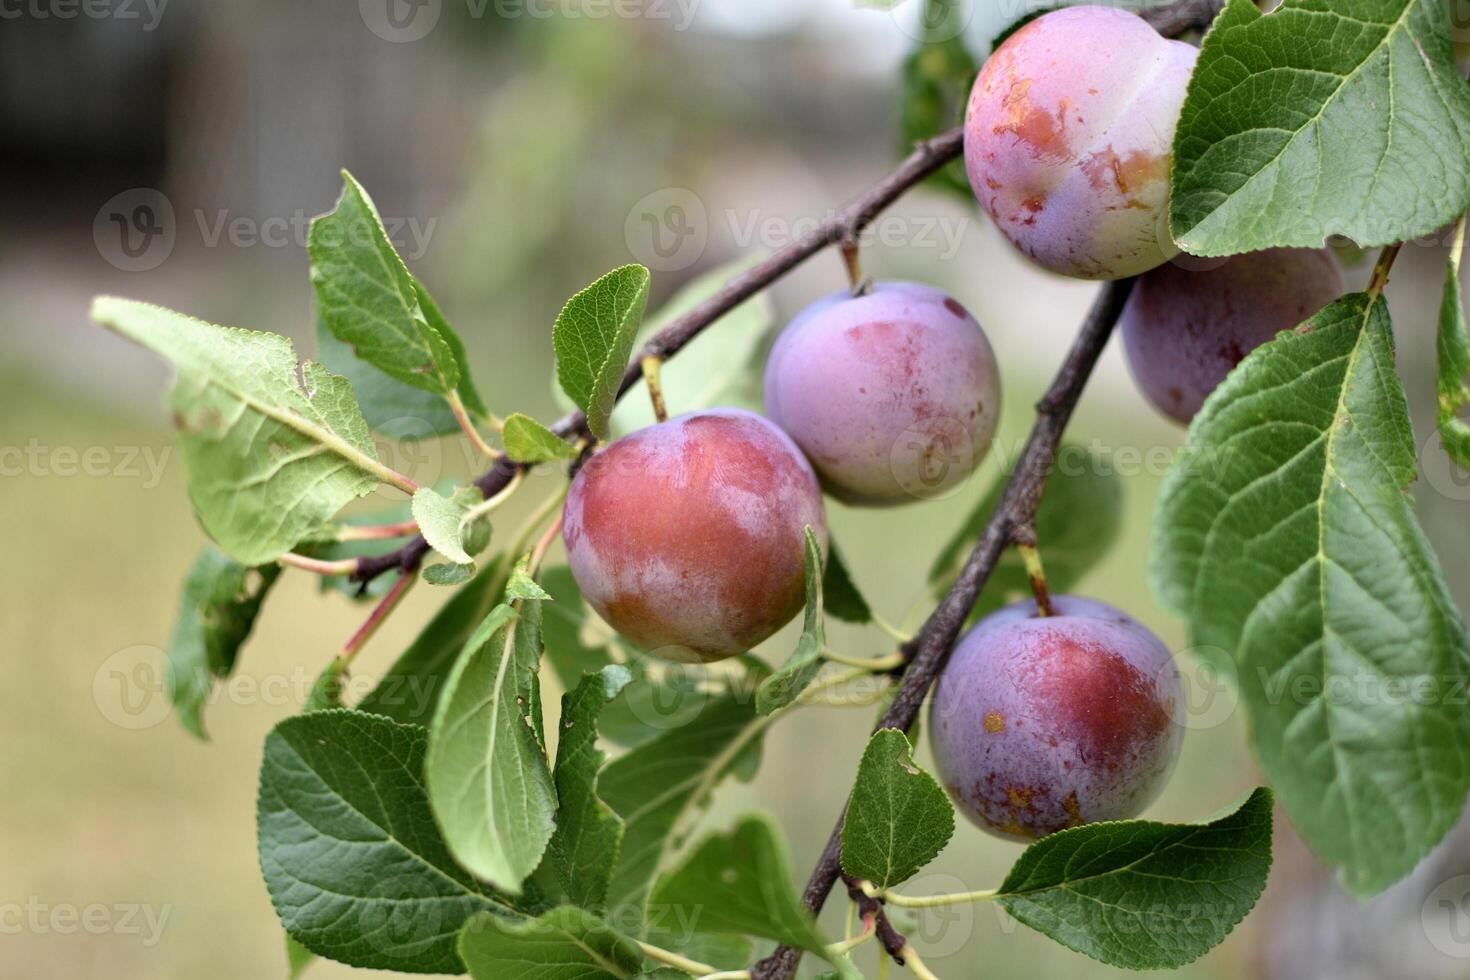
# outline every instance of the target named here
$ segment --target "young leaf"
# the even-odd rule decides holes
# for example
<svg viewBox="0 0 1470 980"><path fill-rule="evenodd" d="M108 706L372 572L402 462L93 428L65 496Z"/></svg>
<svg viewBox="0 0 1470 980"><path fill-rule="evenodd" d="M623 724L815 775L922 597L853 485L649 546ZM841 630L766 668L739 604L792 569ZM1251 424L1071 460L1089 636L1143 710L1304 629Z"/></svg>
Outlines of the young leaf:
<svg viewBox="0 0 1470 980"><path fill-rule="evenodd" d="M533 879L541 896L593 910L604 908L623 835L623 822L597 795L595 782L606 758L597 745L596 719L606 705L618 695L633 677L624 666L609 666L597 673L587 675L576 689L564 695L554 776L559 804L556 816L556 829Z"/></svg>
<svg viewBox="0 0 1470 980"><path fill-rule="evenodd" d="M1123 514L1123 487L1115 467L1076 445L1061 446L1038 511L1035 528L1051 591L1064 592L1106 555L1119 534ZM993 484L962 525L941 550L930 568L929 579L941 591L947 590L1001 499L1009 472ZM993 572L976 611L997 609L1010 594L1029 594L1029 580L1022 561L1013 548L1007 550Z"/></svg>
<svg viewBox="0 0 1470 980"><path fill-rule="evenodd" d="M1103 822L1060 831L1030 846L1018 859L998 891L997 900L1012 916L1069 948L1113 966L1136 970L1175 969L1196 959L1220 943L1253 907L1264 889L1271 861L1272 794L1261 787L1225 815L1201 824L1167 824L1149 821Z"/></svg>
<svg viewBox="0 0 1470 980"><path fill-rule="evenodd" d="M822 668L821 652L825 642L821 586L822 574L822 553L813 530L809 525L806 529L804 562L805 566L806 600L803 630L796 649L783 667L760 684L757 690L756 702L758 714L767 715L793 702Z"/></svg>
<svg viewBox="0 0 1470 980"><path fill-rule="evenodd" d="M279 565L250 569L207 547L193 563L184 583L179 615L170 638L168 657L168 690L183 727L201 739L207 738L202 719L203 708L211 695L215 678L227 678L233 670L239 650L251 632L259 609L279 574Z"/></svg>
<svg viewBox="0 0 1470 980"><path fill-rule="evenodd" d="M514 462L532 464L561 459L568 460L577 457L578 451L572 444L560 438L548 428L530 417L520 413L515 413L504 419L503 436L506 455Z"/></svg>
<svg viewBox="0 0 1470 980"><path fill-rule="evenodd" d="M1207 400L1160 491L1150 577L1161 598L1192 625L1193 642L1233 652L1259 758L1293 822L1321 858L1341 867L1345 886L1356 895L1371 895L1405 875L1456 822L1470 784L1470 715L1458 698L1470 659L1470 646L1437 561L1417 522L1407 489L1416 476L1416 452L1405 399L1394 370L1390 320L1384 299L1353 293L1251 353Z"/></svg>
<svg viewBox="0 0 1470 980"><path fill-rule="evenodd" d="M453 335L434 308L436 323L431 323L421 297L422 292L390 242L372 200L351 175L343 171L344 188L334 211L313 219L307 242L320 318L335 337L352 346L358 357L402 384L443 395L456 391L461 379L462 347L459 358L440 327Z"/></svg>
<svg viewBox="0 0 1470 980"><path fill-rule="evenodd" d="M791 886L791 874L784 848L775 829L764 816L750 816L741 820L729 835L711 835L700 844L679 867L657 882L651 900L652 906L684 910L679 920L694 922L698 931L758 936L826 957L826 942ZM832 962L843 975L861 979L861 975L842 957Z"/></svg>
<svg viewBox="0 0 1470 980"><path fill-rule="evenodd" d="M835 542L829 539L827 564L823 575L822 588L824 612L843 621L858 624L865 624L872 620L871 609L854 582L840 554Z"/></svg>
<svg viewBox="0 0 1470 980"><path fill-rule="evenodd" d="M472 580L460 588L425 627L374 688L357 705L358 710L386 716L400 722L427 726L434 716L448 677L460 652L478 624L486 617L499 595L499 584L503 579L503 558L488 563Z"/></svg>
<svg viewBox="0 0 1470 980"><path fill-rule="evenodd" d="M1204 40L1175 136L1170 218L1174 237L1191 254L1221 256L1279 246L1317 247L1336 233L1366 248L1414 239L1446 225L1470 205L1470 95L1452 52L1447 5L1441 0L1363 0L1350 4L1287 0L1271 14L1262 14L1251 0L1230 0Z"/></svg>
<svg viewBox="0 0 1470 980"><path fill-rule="evenodd" d="M584 909L568 905L553 909L533 920L512 922L491 914L482 914L466 924L459 938L459 953L473 980L627 980L641 971L643 954L636 944Z"/></svg>
<svg viewBox="0 0 1470 980"><path fill-rule="evenodd" d="M642 909L652 880L669 865L695 814L708 803L711 793L765 729L768 721L757 717L749 698L728 697L710 701L694 719L664 733L609 763L598 779L598 794L625 822L623 845L608 896L609 908Z"/></svg>
<svg viewBox="0 0 1470 980"><path fill-rule="evenodd" d="M557 798L547 759L531 721L534 678L540 659L540 601L499 605L485 619L463 649L449 677L431 729L426 770L431 803L450 850L466 869L504 892L520 895L522 882L536 868L553 833Z"/></svg>
<svg viewBox="0 0 1470 980"><path fill-rule="evenodd" d="M315 954L286 934L285 939L288 969L288 980L298 980L315 958Z"/></svg>
<svg viewBox="0 0 1470 980"><path fill-rule="evenodd" d="M381 482L400 483L381 463L349 385L312 362L299 366L291 342L284 337L212 325L160 307L109 297L94 299L91 315L96 322L158 353L176 366L178 376L171 400L186 462L191 497L201 523L220 548L245 565L268 564L320 529L348 502L371 492Z"/></svg>
<svg viewBox="0 0 1470 980"><path fill-rule="evenodd" d="M934 778L913 762L912 748L903 732L888 727L873 734L864 753L849 801L842 834L842 867L846 873L871 882L881 889L906 881L936 857L952 837L955 812L947 796Z"/></svg>
<svg viewBox="0 0 1470 980"><path fill-rule="evenodd" d="M1462 468L1470 470L1470 426L1458 417L1458 412L1470 402L1470 334L1467 329L1459 280L1465 230L1463 223L1456 231L1455 241L1448 266L1438 325L1438 425L1441 442L1449 456Z"/></svg>
<svg viewBox="0 0 1470 980"><path fill-rule="evenodd" d="M413 497L413 516L426 540L435 550L458 565L473 565L475 559L466 546L476 521L472 516L473 509L484 501L483 494L475 487L457 488L451 497L446 497L427 487L420 487Z"/></svg>
<svg viewBox="0 0 1470 980"><path fill-rule="evenodd" d="M326 710L343 707L342 692L349 678L347 663L340 656L334 658L317 678L308 694L302 709L303 713Z"/></svg>
<svg viewBox="0 0 1470 980"><path fill-rule="evenodd" d="M646 305L650 279L648 270L640 265L629 265L613 270L571 298L556 319L552 335L559 381L564 391L587 415L589 431L599 439L607 437L609 419Z"/></svg>
<svg viewBox="0 0 1470 980"><path fill-rule="evenodd" d="M430 585L445 586L452 586L464 584L472 579L475 573L475 566L471 564L436 563L425 568L422 573L423 580Z"/></svg>
<svg viewBox="0 0 1470 980"><path fill-rule="evenodd" d="M297 715L280 722L266 739L257 806L259 857L269 895L287 932L313 953L363 968L451 974L462 970L454 945L461 925L477 911L509 911L504 902L455 865L436 830L422 780L426 736L422 729L354 711L334 710Z"/></svg>

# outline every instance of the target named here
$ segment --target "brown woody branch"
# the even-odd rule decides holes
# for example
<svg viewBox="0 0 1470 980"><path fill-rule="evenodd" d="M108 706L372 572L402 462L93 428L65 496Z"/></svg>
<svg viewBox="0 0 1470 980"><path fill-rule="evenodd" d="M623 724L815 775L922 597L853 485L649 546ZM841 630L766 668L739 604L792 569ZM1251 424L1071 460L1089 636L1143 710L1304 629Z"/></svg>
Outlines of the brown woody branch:
<svg viewBox="0 0 1470 980"><path fill-rule="evenodd" d="M782 249L764 261L728 281L718 292L654 335L630 362L618 390L619 399L642 378L641 364L645 357L670 358L713 323L781 278L814 255L832 245L851 240L905 192L958 156L962 149L962 130L957 128L919 144L911 155L894 171L836 215L823 222L812 234ZM393 552L361 558L351 578L364 584L394 569L413 574L431 549L420 535ZM521 466L502 457L474 483L487 498L504 489ZM585 414L577 410L555 423L551 429L564 438L588 437Z"/></svg>

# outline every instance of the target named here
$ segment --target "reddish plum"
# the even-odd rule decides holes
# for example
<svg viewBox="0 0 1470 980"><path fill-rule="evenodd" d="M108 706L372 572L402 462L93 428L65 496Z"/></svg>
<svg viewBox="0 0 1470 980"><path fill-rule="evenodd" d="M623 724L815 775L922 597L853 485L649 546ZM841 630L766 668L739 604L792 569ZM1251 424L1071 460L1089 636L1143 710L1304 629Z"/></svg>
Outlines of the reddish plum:
<svg viewBox="0 0 1470 980"><path fill-rule="evenodd" d="M1082 823L1133 817L1157 796L1174 764L1184 729L1175 719L1182 696L1178 674L1169 651L1148 629L1115 608L1094 600L1059 595L1052 600L1053 616L1037 617L1035 602L1018 603L988 616L960 640L937 685L930 715L931 741L938 771L959 809L985 830L1009 839L1030 840Z"/></svg>
<svg viewBox="0 0 1470 980"><path fill-rule="evenodd" d="M746 652L791 620L804 604L805 526L811 525L825 548L826 526L821 494L815 475L798 449L779 428L756 414L738 410L712 410L680 416L625 436L591 458L574 478L565 503L563 535L571 571L587 601L613 628L650 653L685 662L711 662Z"/></svg>

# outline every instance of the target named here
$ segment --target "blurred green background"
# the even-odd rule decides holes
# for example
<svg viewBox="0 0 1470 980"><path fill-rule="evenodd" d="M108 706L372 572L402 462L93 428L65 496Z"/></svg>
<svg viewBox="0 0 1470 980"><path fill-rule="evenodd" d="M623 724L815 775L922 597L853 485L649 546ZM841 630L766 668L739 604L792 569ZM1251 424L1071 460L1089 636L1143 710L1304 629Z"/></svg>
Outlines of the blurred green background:
<svg viewBox="0 0 1470 980"><path fill-rule="evenodd" d="M333 206L343 166L365 183L385 217L403 220L397 243L467 342L480 388L493 410L553 418L549 327L564 298L614 265L639 260L654 266L654 306L705 271L781 244L886 173L898 156L897 77L918 33L913 0L888 13L838 0L651 0L629 3L444 0L261 0L233 3L154 2L93 15L42 2L0 25L0 159L6 232L0 251L0 520L9 557L0 566L0 641L7 667L0 733L0 977L277 977L286 971L280 930L259 876L254 843L254 783L264 733L299 707L306 688L365 613L302 573L289 571L269 602L234 678L207 713L212 743L195 742L170 717L159 670L186 568L204 539L191 517L163 403L167 368L86 321L88 298L102 292L156 301L216 322L284 332L312 350L304 222ZM871 602L912 629L929 607L928 564L1024 437L1037 398L1096 288L1036 272L960 197L925 188L900 201L862 252L868 274L930 281L954 293L986 327L1005 370L1004 434L983 471L951 497L890 512L830 508L833 531ZM1195 820L1227 804L1256 783L1242 716L1210 683L1144 584L1146 542L1157 483L1183 435L1144 405L1113 343L1088 389L1069 436L1122 476L1126 514L1119 543L1083 588L1136 614L1180 652L1196 710L1178 774L1150 816ZM1387 965L1343 952L1384 921L1374 908L1348 904L1282 828L1268 905L1183 977L1290 976L1470 976L1462 962L1420 954L1419 891L1384 898L1407 910ZM796 874L804 877L848 789L875 708L803 710L775 729L755 782L724 787L707 818L714 827L753 807L772 811L787 833ZM1470 558L1462 545L1470 484L1453 476L1432 435L1432 324L1445 248L1438 242L1406 250L1389 291L1424 458L1418 500L1431 537L1461 542L1440 551L1458 597L1470 597ZM931 966L944 978L1114 975L979 905L930 913L913 931ZM994 886L1020 850L966 826L910 893ZM419 587L372 643L358 665L367 680L405 646L447 592ZM392 463L422 483L469 475L474 462L453 442L383 448ZM839 258L824 254L774 289L774 325L845 281ZM966 39L978 57L999 28L1032 8L1015 1L965 13ZM881 634L833 626L832 645L853 655L882 652ZM554 483L541 475L510 511L513 520ZM789 628L760 651L778 663L793 644ZM318 962L310 976L346 977L347 968ZM826 913L840 929L842 902Z"/></svg>

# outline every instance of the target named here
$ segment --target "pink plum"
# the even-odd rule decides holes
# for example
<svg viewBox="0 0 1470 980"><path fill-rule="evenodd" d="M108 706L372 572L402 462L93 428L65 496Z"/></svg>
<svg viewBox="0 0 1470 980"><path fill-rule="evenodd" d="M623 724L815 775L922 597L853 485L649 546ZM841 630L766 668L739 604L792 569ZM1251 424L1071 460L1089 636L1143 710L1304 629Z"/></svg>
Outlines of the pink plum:
<svg viewBox="0 0 1470 980"><path fill-rule="evenodd" d="M1133 817L1158 795L1175 763L1184 728L1175 721L1183 693L1170 651L1142 625L1110 605L1083 598L1059 596L1052 598L1053 616L1038 617L1034 601L1015 604L986 617L959 641L938 682L930 713L931 742L938 771L958 808L982 828L1005 839L1030 840L1082 823Z"/></svg>
<svg viewBox="0 0 1470 980"><path fill-rule="evenodd" d="M1018 30L997 49L981 70L968 101L964 131L965 160L972 189L999 228L1018 248L1046 269L1077 278L1105 280L1135 275L1160 265L1176 252L1166 225L1172 139L1198 49L1165 39L1134 13L1103 6L1076 6L1045 14Z"/></svg>
<svg viewBox="0 0 1470 980"><path fill-rule="evenodd" d="M1000 384L995 356L981 327L957 301L935 288L913 283L878 283L857 297L846 291L821 299L800 313L778 337L768 360L763 381L766 413L794 439L811 461L828 492L844 502L869 505L892 505L940 495L965 479L984 456L994 435L1000 410Z"/></svg>
<svg viewBox="0 0 1470 980"><path fill-rule="evenodd" d="M589 459L573 480L565 503L563 535L571 571L587 602L617 631L648 652L683 662L712 662L748 651L791 620L804 604L805 527L810 524L825 549L826 523L819 485L809 465L792 441L774 424L750 412L726 408L683 415L630 434Z"/></svg>

